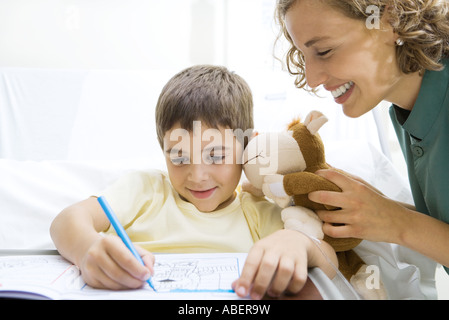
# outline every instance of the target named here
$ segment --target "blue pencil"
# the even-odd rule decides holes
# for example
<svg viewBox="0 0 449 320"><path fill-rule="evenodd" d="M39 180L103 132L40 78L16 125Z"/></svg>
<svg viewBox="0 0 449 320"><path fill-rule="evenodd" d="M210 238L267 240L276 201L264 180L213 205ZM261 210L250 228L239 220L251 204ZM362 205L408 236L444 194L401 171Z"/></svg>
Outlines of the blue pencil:
<svg viewBox="0 0 449 320"><path fill-rule="evenodd" d="M125 230L119 222L115 214L103 196L97 198L102 208L116 232L118 236L119 236L126 246L132 253L143 266L144 263L131 241ZM150 277L147 281L151 288L156 291L152 283Z"/></svg>

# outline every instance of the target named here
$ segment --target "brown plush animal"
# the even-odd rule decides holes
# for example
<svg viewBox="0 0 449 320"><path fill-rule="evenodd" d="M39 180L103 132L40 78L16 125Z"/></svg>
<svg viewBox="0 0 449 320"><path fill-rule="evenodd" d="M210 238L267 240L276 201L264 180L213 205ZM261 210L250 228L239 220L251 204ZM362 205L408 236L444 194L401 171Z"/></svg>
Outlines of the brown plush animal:
<svg viewBox="0 0 449 320"><path fill-rule="evenodd" d="M331 168L326 162L324 146L320 137L317 132L322 125L327 122L327 118L316 110L308 114L303 124L298 120L293 121L286 132L262 133L251 139L244 152L244 172L250 184L243 184L243 189L257 195L264 195L272 199L283 208L282 217L286 229L294 229L305 233L312 237L328 242L336 251L339 263L339 269L348 281L366 266L359 256L352 250L360 243L361 239L347 238L332 238L323 234L321 221L313 210L335 210L335 214L339 214L337 208L330 207L308 200L308 194L313 191L326 190L341 192L340 188L328 180L314 173L318 170Z"/></svg>

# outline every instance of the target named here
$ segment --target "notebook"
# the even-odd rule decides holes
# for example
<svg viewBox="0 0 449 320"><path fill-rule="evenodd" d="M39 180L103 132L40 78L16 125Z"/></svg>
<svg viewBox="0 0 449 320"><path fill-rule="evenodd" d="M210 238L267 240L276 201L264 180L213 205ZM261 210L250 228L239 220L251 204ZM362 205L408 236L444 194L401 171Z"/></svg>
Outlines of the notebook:
<svg viewBox="0 0 449 320"><path fill-rule="evenodd" d="M134 290L120 290L120 291L96 289L89 286L84 282L79 269L60 255L34 255L12 256L0 256L0 298L47 299L53 300L70 299L134 299L171 299L238 299L231 286L232 282L239 277L246 257L245 253L218 253L202 254L157 254L154 268L155 272L152 278L155 291L146 283L142 288Z"/></svg>

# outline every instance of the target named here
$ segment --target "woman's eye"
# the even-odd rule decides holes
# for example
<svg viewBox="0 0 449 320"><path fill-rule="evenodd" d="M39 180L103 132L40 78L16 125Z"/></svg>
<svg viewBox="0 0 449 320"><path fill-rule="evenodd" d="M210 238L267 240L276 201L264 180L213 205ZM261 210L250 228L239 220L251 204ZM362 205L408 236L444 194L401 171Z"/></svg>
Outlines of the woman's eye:
<svg viewBox="0 0 449 320"><path fill-rule="evenodd" d="M323 51L319 52L321 51L317 52L317 54L318 56L323 57L330 53L331 51L331 49Z"/></svg>

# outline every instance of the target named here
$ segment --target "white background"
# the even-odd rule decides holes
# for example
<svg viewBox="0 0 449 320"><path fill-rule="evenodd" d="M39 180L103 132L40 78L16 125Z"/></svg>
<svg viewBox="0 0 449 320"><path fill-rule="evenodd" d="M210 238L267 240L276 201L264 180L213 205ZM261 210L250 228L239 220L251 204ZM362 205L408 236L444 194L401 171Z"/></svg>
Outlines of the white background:
<svg viewBox="0 0 449 320"><path fill-rule="evenodd" d="M345 120L340 107L332 103L332 99L319 99L293 88L293 80L273 57L273 44L278 30L273 21L274 0L50 0L0 0L0 67L89 70L102 69L106 70L117 69L127 70L160 69L178 71L193 64L205 63L222 64L242 75L255 91L255 118L256 128L267 130L278 129L278 124L297 115L295 107L300 103L308 108L323 109L333 125L332 133L337 128L340 139L362 138L370 141L379 148L378 135L372 124L371 114L358 119ZM404 164L389 123L386 106L380 106L381 125L386 135L389 155L400 172L405 173ZM280 104L286 108L266 109ZM305 116L299 109L298 115ZM265 103L257 103L263 98ZM263 74L270 75L264 79ZM273 116L266 117L267 112ZM443 275L445 282L448 277Z"/></svg>

